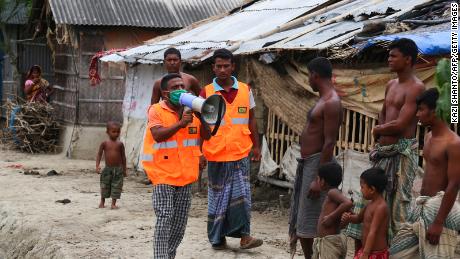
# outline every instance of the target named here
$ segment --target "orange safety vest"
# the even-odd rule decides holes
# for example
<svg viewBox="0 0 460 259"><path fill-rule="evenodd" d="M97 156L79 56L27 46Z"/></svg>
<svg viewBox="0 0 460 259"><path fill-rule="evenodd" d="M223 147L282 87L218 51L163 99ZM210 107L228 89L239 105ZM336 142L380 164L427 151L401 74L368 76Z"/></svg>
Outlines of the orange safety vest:
<svg viewBox="0 0 460 259"><path fill-rule="evenodd" d="M248 156L253 144L251 138L250 139L251 132L248 126L249 124L249 112L250 108L249 93L249 88L245 83L238 82L238 91L236 96L232 103L228 103L224 98L226 105L226 113L215 136L212 136L210 140L204 140L202 150L207 160L212 161L219 162L236 161ZM216 92L213 84L205 85L206 97L210 96L214 94L220 94L219 90Z"/></svg>
<svg viewBox="0 0 460 259"><path fill-rule="evenodd" d="M200 135L199 133L200 123L198 118L194 117L193 122L186 127L181 129L171 137L165 141L157 143L154 139L148 127L144 139L143 153L141 156L142 163L148 177L154 185L161 184L166 184L176 186L184 186L194 182L198 179L199 169L199 159L201 155L200 148ZM163 127L170 127L179 121L176 113L161 107L160 103L149 106L149 110L154 109L163 121Z"/></svg>

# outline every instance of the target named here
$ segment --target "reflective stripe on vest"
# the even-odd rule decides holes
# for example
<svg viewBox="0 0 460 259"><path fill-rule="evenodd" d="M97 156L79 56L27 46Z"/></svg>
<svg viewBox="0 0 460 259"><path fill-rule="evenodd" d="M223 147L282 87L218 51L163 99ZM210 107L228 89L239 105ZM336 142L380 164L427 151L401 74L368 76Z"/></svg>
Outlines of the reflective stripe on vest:
<svg viewBox="0 0 460 259"><path fill-rule="evenodd" d="M249 123L249 119L247 118L232 118L231 121L232 119L232 124L235 125L242 125L247 124Z"/></svg>
<svg viewBox="0 0 460 259"><path fill-rule="evenodd" d="M151 154L147 154L143 153L142 155L141 153L140 160L143 161L153 161L153 155Z"/></svg>
<svg viewBox="0 0 460 259"><path fill-rule="evenodd" d="M187 139L183 140L183 147L187 147L198 146L200 145L200 140L198 139Z"/></svg>
<svg viewBox="0 0 460 259"><path fill-rule="evenodd" d="M221 126L225 125L225 121L226 120L222 119L220 125ZM211 123L208 125L213 126L215 125L215 123Z"/></svg>
<svg viewBox="0 0 460 259"><path fill-rule="evenodd" d="M143 167L149 179L154 185L161 184L165 184L175 186L183 186L192 183L198 179L199 171L198 165L200 156L199 135L197 131L200 127L200 122L195 116L193 122L186 128L179 129L174 135L163 141L156 143L148 127L147 127L144 139L143 151L140 156ZM163 127L170 127L179 121L176 113L165 108L160 103L150 106L149 113L154 110L157 116L161 118Z"/></svg>
<svg viewBox="0 0 460 259"><path fill-rule="evenodd" d="M163 142L155 143L153 146L153 148L158 150L160 149L177 148L178 146L177 142L175 141L166 141L168 142Z"/></svg>
<svg viewBox="0 0 460 259"><path fill-rule="evenodd" d="M227 161L236 161L248 156L249 153L252 146L251 135L249 127L250 101L250 95L249 88L245 83L238 82L238 91L234 100L230 104L226 99L226 113L224 117L225 124L220 127L216 135L210 139L203 142L202 150L206 158L210 161L222 162ZM205 85L206 96L210 96L214 94L222 95L220 91L215 91L214 84Z"/></svg>

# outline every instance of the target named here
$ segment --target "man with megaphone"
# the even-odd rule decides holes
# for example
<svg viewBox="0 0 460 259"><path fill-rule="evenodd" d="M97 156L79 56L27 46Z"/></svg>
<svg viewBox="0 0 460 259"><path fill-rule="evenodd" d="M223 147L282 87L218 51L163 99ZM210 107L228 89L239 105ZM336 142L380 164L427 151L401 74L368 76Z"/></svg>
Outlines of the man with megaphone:
<svg viewBox="0 0 460 259"><path fill-rule="evenodd" d="M200 149L200 138L209 139L211 135L209 126L201 124L200 120L194 115L190 109L186 109L176 101L184 92L184 83L180 74L173 74L165 75L161 81L160 87L163 100L149 107L148 114L148 129L144 139L142 161L144 169L153 186L152 202L157 219L154 234L154 258L174 258L178 247L183 237L187 223L188 213L191 203L191 184L198 179L200 159L202 155Z"/></svg>
<svg viewBox="0 0 460 259"><path fill-rule="evenodd" d="M250 186L250 168L249 153L253 147L253 160L260 160L260 149L257 128L253 110L255 103L249 86L237 80L232 74L235 68L235 64L232 53L225 49L219 49L214 52L212 59L212 67L216 77L212 83L203 88L200 96L204 98L216 95L222 96L225 102L226 110L217 132L213 137L203 142L202 151L208 161L208 224L207 228L209 240L215 250L226 248L226 237L241 238L240 246L243 250L261 246L264 241L251 237L250 230L251 193Z"/></svg>

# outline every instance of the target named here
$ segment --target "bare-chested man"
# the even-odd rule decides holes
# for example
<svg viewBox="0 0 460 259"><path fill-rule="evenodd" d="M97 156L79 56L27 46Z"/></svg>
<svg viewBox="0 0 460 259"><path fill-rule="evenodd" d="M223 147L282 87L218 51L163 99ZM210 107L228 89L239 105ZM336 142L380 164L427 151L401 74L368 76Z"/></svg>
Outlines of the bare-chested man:
<svg viewBox="0 0 460 259"><path fill-rule="evenodd" d="M391 249L392 258L447 258L460 258L460 254L455 255L455 248L460 227L460 207L456 200L460 185L460 138L455 132L451 131L448 125L440 118L436 116L436 103L439 95L437 89L433 88L426 91L417 98L418 111L417 116L422 125L430 127L431 131L425 135L423 155L426 162L420 197L417 198L416 205L411 211L408 223L404 224L393 241Z"/></svg>
<svg viewBox="0 0 460 259"><path fill-rule="evenodd" d="M294 251L297 239L299 238L306 258L311 258L313 240L317 235L317 225L322 205L327 192L320 192L320 187L316 179L319 165L334 160L333 153L342 119L342 107L340 98L334 88L332 81L332 66L328 59L322 57L318 57L309 62L307 66L309 73L309 83L314 91L319 92L320 98L316 104L308 114L308 120L300 138L301 154L296 175L294 191L292 197L289 233L291 240L291 252Z"/></svg>
<svg viewBox="0 0 460 259"><path fill-rule="evenodd" d="M400 224L406 221L411 198L411 191L413 182L418 165L418 142L415 138L417 122L416 116L416 97L425 90L423 82L414 75L414 66L416 62L418 51L417 45L412 40L402 38L391 43L388 59L390 70L397 73L398 78L390 81L386 88L384 104L380 113L378 124L372 132L377 142L376 148L370 154L370 159L375 167L379 167L385 170L388 180L384 196L390 209L390 239L398 231ZM350 224L347 230L347 235L359 240L361 239L361 225ZM360 198L355 200L354 212L358 213L364 206L364 200ZM358 241L356 250L360 245Z"/></svg>
<svg viewBox="0 0 460 259"><path fill-rule="evenodd" d="M198 81L195 77L191 75L186 73L180 72L181 64L181 55L180 51L174 48L168 48L164 53L164 65L168 73L176 73L180 74L184 83L185 89L186 90L191 92L197 96L200 94L201 89ZM151 103L152 105L159 102L161 95L160 87L161 79L155 81L152 92Z"/></svg>

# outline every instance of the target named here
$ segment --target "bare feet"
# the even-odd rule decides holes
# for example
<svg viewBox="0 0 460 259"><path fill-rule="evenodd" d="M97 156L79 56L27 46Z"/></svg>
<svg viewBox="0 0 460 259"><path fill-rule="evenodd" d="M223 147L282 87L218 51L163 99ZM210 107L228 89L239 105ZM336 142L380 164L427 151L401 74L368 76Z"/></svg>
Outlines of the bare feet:
<svg viewBox="0 0 460 259"><path fill-rule="evenodd" d="M101 197L100 201L99 208L105 208L105 198L103 198Z"/></svg>
<svg viewBox="0 0 460 259"><path fill-rule="evenodd" d="M119 209L119 207L115 205L111 205L111 209Z"/></svg>
<svg viewBox="0 0 460 259"><path fill-rule="evenodd" d="M112 199L111 209L117 209L120 208L116 206L116 199Z"/></svg>

